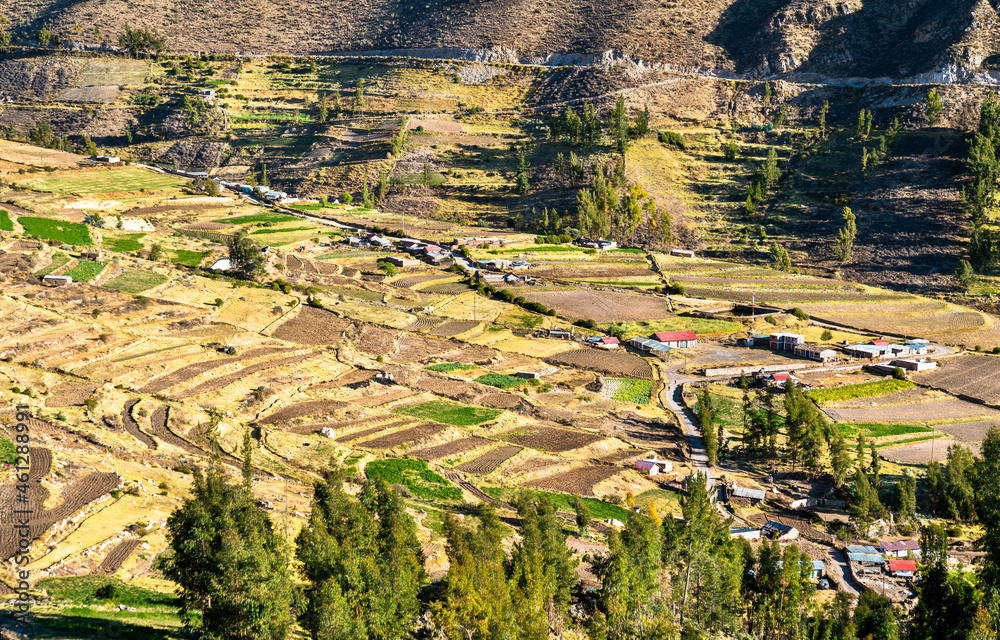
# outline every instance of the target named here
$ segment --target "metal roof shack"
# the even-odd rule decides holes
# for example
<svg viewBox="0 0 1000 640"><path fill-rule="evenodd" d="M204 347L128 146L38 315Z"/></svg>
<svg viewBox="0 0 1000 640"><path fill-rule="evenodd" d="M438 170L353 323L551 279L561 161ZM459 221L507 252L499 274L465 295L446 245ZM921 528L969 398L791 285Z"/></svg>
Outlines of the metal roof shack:
<svg viewBox="0 0 1000 640"><path fill-rule="evenodd" d="M818 578L822 577L825 573L825 566L821 560L812 560L811 563L812 568L811 571L811 578Z"/></svg>
<svg viewBox="0 0 1000 640"><path fill-rule="evenodd" d="M850 562L855 562L861 564L884 564L884 558L879 554L878 554L847 553Z"/></svg>
<svg viewBox="0 0 1000 640"><path fill-rule="evenodd" d="M629 340L629 344L635 348L641 351L657 354L665 354L675 348L659 341L648 338L633 338Z"/></svg>
<svg viewBox="0 0 1000 640"><path fill-rule="evenodd" d="M72 283L73 282L72 277L64 275L46 275L42 277L42 284L48 286L60 286Z"/></svg>
<svg viewBox="0 0 1000 640"><path fill-rule="evenodd" d="M892 556L904 558L910 553L919 556L920 552L919 542L912 540L900 540L898 541L880 541L880 549L885 556Z"/></svg>
<svg viewBox="0 0 1000 640"><path fill-rule="evenodd" d="M876 555L880 553L875 548L875 547L868 545L862 546L847 546L846 549L849 553L864 554L872 554Z"/></svg>
<svg viewBox="0 0 1000 640"><path fill-rule="evenodd" d="M916 562L912 560L890 560L888 563L888 572L895 577L912 577L917 568L916 566Z"/></svg>
<svg viewBox="0 0 1000 640"><path fill-rule="evenodd" d="M833 349L825 348L813 345L797 345L793 347L793 355L807 358L821 362L826 362L836 360L837 354Z"/></svg>
<svg viewBox="0 0 1000 640"><path fill-rule="evenodd" d="M743 503L747 503L751 505L757 504L765 499L767 493L763 490L734 486L726 489L727 496L730 500L734 500Z"/></svg>

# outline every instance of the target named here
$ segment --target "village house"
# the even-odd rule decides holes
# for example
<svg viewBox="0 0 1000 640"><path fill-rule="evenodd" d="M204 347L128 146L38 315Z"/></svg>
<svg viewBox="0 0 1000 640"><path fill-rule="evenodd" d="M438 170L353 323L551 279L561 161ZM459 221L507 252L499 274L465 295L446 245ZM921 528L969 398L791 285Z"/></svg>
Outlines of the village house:
<svg viewBox="0 0 1000 640"><path fill-rule="evenodd" d="M885 557L907 558L912 554L918 558L921 552L918 541L912 540L900 540L898 541L880 541L880 546L881 552Z"/></svg>
<svg viewBox="0 0 1000 640"><path fill-rule="evenodd" d="M901 368L905 370L918 372L923 371L932 370L937 368L937 363L929 360L907 359L898 359L891 362L891 366Z"/></svg>
<svg viewBox="0 0 1000 640"><path fill-rule="evenodd" d="M644 459L636 462L634 466L635 470L644 471L649 474L647 475L654 476L663 473L668 473L672 471L672 463L673 462L655 459Z"/></svg>
<svg viewBox="0 0 1000 640"><path fill-rule="evenodd" d="M620 342L617 337L609 336L595 336L587 339L588 344L598 348L609 349L618 349Z"/></svg>
<svg viewBox="0 0 1000 640"><path fill-rule="evenodd" d="M788 540L797 539L799 534L797 528L774 521L769 520L761 528L761 533L762 537L773 538L779 540Z"/></svg>
<svg viewBox="0 0 1000 640"><path fill-rule="evenodd" d="M883 566L885 562L883 557L873 546L848 546L846 549L849 562L852 566L852 570L856 573L881 573Z"/></svg>
<svg viewBox="0 0 1000 640"><path fill-rule="evenodd" d="M887 573L893 577L910 579L913 578L917 568L915 560L889 560L887 564Z"/></svg>
<svg viewBox="0 0 1000 640"><path fill-rule="evenodd" d="M698 339L696 335L693 331L675 331L671 332L658 332L651 335L650 338L673 348L694 348L698 346Z"/></svg>
<svg viewBox="0 0 1000 640"><path fill-rule="evenodd" d="M744 527L730 527L730 534L732 538L742 538L748 540L760 540L761 536L761 531L760 529Z"/></svg>
<svg viewBox="0 0 1000 640"><path fill-rule="evenodd" d="M695 253L693 250L677 249L672 249L669 254L674 257L689 258L695 258Z"/></svg>
<svg viewBox="0 0 1000 640"><path fill-rule="evenodd" d="M805 344L805 337L800 334L795 334L788 332L780 332L769 335L769 345L772 350L794 352L795 347Z"/></svg>
<svg viewBox="0 0 1000 640"><path fill-rule="evenodd" d="M387 262L397 267L415 267L421 264L419 260L394 256L391 256L384 259Z"/></svg>
<svg viewBox="0 0 1000 640"><path fill-rule="evenodd" d="M98 261L102 259L103 254L100 249L90 249L88 250L81 251L80 255L80 259L83 260Z"/></svg>
<svg viewBox="0 0 1000 640"><path fill-rule="evenodd" d="M837 352L833 349L812 345L801 344L793 346L793 354L797 356L803 357L821 362L829 362L837 360Z"/></svg>
<svg viewBox="0 0 1000 640"><path fill-rule="evenodd" d="M843 351L851 357L870 360L881 359L900 356L908 356L913 354L910 345L898 344L891 344L884 340L879 340L873 340L867 344L849 344L842 347ZM925 353L927 348L920 344L917 348L922 348Z"/></svg>
<svg viewBox="0 0 1000 640"><path fill-rule="evenodd" d="M453 245L457 247L466 246L470 246L488 248L500 247L504 246L504 241L498 237L466 237L464 238L455 238Z"/></svg>

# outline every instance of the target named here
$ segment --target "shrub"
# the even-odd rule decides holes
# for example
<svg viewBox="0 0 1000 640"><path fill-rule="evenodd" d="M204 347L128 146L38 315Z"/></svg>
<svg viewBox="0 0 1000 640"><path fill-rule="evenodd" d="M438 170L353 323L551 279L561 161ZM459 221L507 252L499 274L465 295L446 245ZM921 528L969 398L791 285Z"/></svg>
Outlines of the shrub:
<svg viewBox="0 0 1000 640"><path fill-rule="evenodd" d="M660 131L658 134L658 139L660 143L670 146L673 146L683 150L686 149L686 145L684 137L680 134L670 131Z"/></svg>
<svg viewBox="0 0 1000 640"><path fill-rule="evenodd" d="M737 158L739 151L737 143L733 141L729 141L721 144L721 148L724 158L730 161L734 161Z"/></svg>
<svg viewBox="0 0 1000 640"><path fill-rule="evenodd" d="M791 314L800 320L805 321L809 321L809 315L800 308L796 307L791 310Z"/></svg>
<svg viewBox="0 0 1000 640"><path fill-rule="evenodd" d="M765 317L765 322L766 322L772 325L777 325L777 323L776 319L772 316L769 315Z"/></svg>
<svg viewBox="0 0 1000 640"><path fill-rule="evenodd" d="M681 283L677 282L672 282L664 287L664 292L668 294L681 295L685 294L685 288Z"/></svg>
<svg viewBox="0 0 1000 640"><path fill-rule="evenodd" d="M900 367L894 367L892 376L894 380L905 380L906 376L905 371Z"/></svg>
<svg viewBox="0 0 1000 640"><path fill-rule="evenodd" d="M832 340L833 336L832 332L828 329L824 329L821 335L821 340L826 341Z"/></svg>
<svg viewBox="0 0 1000 640"><path fill-rule="evenodd" d="M16 446L10 439L3 437L5 438L0 438L0 462L8 464L14 464L17 460Z"/></svg>

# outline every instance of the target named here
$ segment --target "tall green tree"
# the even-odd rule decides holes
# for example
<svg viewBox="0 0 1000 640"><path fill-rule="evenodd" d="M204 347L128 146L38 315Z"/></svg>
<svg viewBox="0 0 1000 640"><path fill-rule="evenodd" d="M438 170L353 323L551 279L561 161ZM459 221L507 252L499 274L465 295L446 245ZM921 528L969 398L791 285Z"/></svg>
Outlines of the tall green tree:
<svg viewBox="0 0 1000 640"><path fill-rule="evenodd" d="M864 590L859 598L853 615L857 637L864 640L899 640L900 632L896 607L889 598L871 590Z"/></svg>
<svg viewBox="0 0 1000 640"><path fill-rule="evenodd" d="M893 504L894 510L901 520L905 520L913 518L916 512L916 479L910 471L906 470L894 486Z"/></svg>
<svg viewBox="0 0 1000 640"><path fill-rule="evenodd" d="M820 130L820 137L825 140L827 136L826 123L827 125L827 115L829 111L829 102L825 100L818 114L818 122Z"/></svg>
<svg viewBox="0 0 1000 640"><path fill-rule="evenodd" d="M410 634L421 608L418 599L419 588L426 578L420 545L416 537L415 525L399 495L381 481L366 481L356 501L343 491L339 473L327 473L325 479L316 483L309 524L298 534L296 555L301 563L300 572L307 583L308 615L303 625L314 640L398 640Z"/></svg>
<svg viewBox="0 0 1000 640"><path fill-rule="evenodd" d="M255 280L262 270L263 260L260 249L249 236L244 232L227 237L226 241L230 263L229 272L237 277L247 280Z"/></svg>
<svg viewBox="0 0 1000 640"><path fill-rule="evenodd" d="M442 582L441 597L430 605L434 625L450 640L511 640L516 637L517 623L507 582L505 553L501 543L504 536L503 527L493 507L486 505L481 508L479 528L468 528L453 513L446 514L444 528L450 565L448 574Z"/></svg>
<svg viewBox="0 0 1000 640"><path fill-rule="evenodd" d="M986 553L979 576L981 586L992 609L1000 608L1000 429L994 424L989 430L981 446L981 457L977 464L975 478L975 500L978 519L984 530L980 545ZM1000 620L994 618L997 632L1000 632Z"/></svg>
<svg viewBox="0 0 1000 640"><path fill-rule="evenodd" d="M924 112L930 124L936 124L939 120L943 111L943 106L941 97L936 88L932 87L925 96L924 101L925 107Z"/></svg>
<svg viewBox="0 0 1000 640"><path fill-rule="evenodd" d="M833 248L834 254L843 262L849 260L853 252L853 247L857 234L856 217L849 207L844 207L842 211L842 218L844 221L844 226L838 232L838 236Z"/></svg>
<svg viewBox="0 0 1000 640"><path fill-rule="evenodd" d="M629 143L629 122L623 94L619 93L614 109L609 113L609 128L614 146L616 152L624 159Z"/></svg>
<svg viewBox="0 0 1000 640"><path fill-rule="evenodd" d="M791 264L790 257L786 249L776 242L774 242L769 251L773 268L782 271L791 271Z"/></svg>
<svg viewBox="0 0 1000 640"><path fill-rule="evenodd" d="M717 425L718 420L715 406L707 388L698 395L698 401L695 412L697 423L706 453L709 465L714 465L718 462Z"/></svg>
<svg viewBox="0 0 1000 640"><path fill-rule="evenodd" d="M287 574L284 542L277 534L267 513L257 506L252 495L245 487L229 484L225 474L218 466L214 466L205 474L195 470L192 494L167 520L167 539L171 549L158 559L158 565L164 576L179 585L184 619L194 622L194 611L201 611L201 626L207 638L226 640L281 640L287 637L293 621L290 613L291 589Z"/></svg>
<svg viewBox="0 0 1000 640"><path fill-rule="evenodd" d="M515 190L519 193L523 194L528 192L530 184L528 172L529 166L523 147L518 153L515 177Z"/></svg>

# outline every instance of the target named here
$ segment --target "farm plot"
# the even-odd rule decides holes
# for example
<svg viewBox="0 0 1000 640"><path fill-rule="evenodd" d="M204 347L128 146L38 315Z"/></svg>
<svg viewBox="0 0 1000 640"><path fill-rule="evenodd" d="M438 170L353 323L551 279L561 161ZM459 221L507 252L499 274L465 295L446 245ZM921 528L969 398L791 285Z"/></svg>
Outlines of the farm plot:
<svg viewBox="0 0 1000 640"><path fill-rule="evenodd" d="M98 385L88 381L74 381L61 384L53 388L45 401L45 406L52 408L62 408L76 406L82 406L85 400L91 397L96 390Z"/></svg>
<svg viewBox="0 0 1000 640"><path fill-rule="evenodd" d="M107 288L133 294L138 294L158 286L168 281L167 276L150 271L134 270L126 270L103 286Z"/></svg>
<svg viewBox="0 0 1000 640"><path fill-rule="evenodd" d="M241 355L227 358L220 358L191 364L183 367L173 372L155 379L141 389L142 393L153 394L158 393L213 369L244 360L296 350L292 348L272 347L264 347L250 350Z"/></svg>
<svg viewBox="0 0 1000 640"><path fill-rule="evenodd" d="M360 333L354 340L355 345L359 350L374 356L386 356L394 352L396 348L396 340L398 333L372 325L364 324Z"/></svg>
<svg viewBox="0 0 1000 640"><path fill-rule="evenodd" d="M913 379L930 386L941 389L956 395L961 394L990 403L1000 403L1000 359L987 356L966 355L962 357L950 359L941 363L941 368L936 371L914 374Z"/></svg>
<svg viewBox="0 0 1000 640"><path fill-rule="evenodd" d="M412 386L416 388L458 400L472 400L476 397L478 390L474 385L466 382L431 376L427 376L419 379Z"/></svg>
<svg viewBox="0 0 1000 640"><path fill-rule="evenodd" d="M512 458L522 451L522 447L512 446L503 446L492 450L455 468L459 471L480 475L485 475L490 473L500 467L503 463Z"/></svg>
<svg viewBox="0 0 1000 640"><path fill-rule="evenodd" d="M150 419L152 436L153 435L164 442L193 454L204 454L204 451L178 435L169 429L170 408L166 405L162 405L153 412Z"/></svg>
<svg viewBox="0 0 1000 640"><path fill-rule="evenodd" d="M117 474L94 472L72 482L62 491L60 504L52 509L43 509L42 504L49 493L40 485L33 485L29 499L28 508L33 509L33 517L30 522L28 538L35 540L53 525L70 517L84 507L119 486L121 481ZM10 558L18 548L19 536L13 526L0 526L0 559ZM20 503L17 498L18 494L13 485L5 485L0 490L0 499L2 503L11 505L11 509L3 509L0 515L0 524L11 525L16 521L12 506Z"/></svg>
<svg viewBox="0 0 1000 640"><path fill-rule="evenodd" d="M889 406L923 402L943 398L942 392L921 387L911 387L911 388L874 397L859 398L837 402L829 402L824 406L835 408Z"/></svg>
<svg viewBox="0 0 1000 640"><path fill-rule="evenodd" d="M982 314L972 311L944 311L937 313L924 312L914 316L891 315L887 316L870 316L826 314L822 318L831 322L848 326L865 331L894 333L899 335L918 336L948 335L952 333L975 330L984 327L985 319Z"/></svg>
<svg viewBox="0 0 1000 640"><path fill-rule="evenodd" d="M398 348L392 356L392 361L406 364L423 361L446 352L454 350L455 344L447 341L405 334L400 338Z"/></svg>
<svg viewBox="0 0 1000 640"><path fill-rule="evenodd" d="M966 443L979 443L983 441L990 428L994 426L1000 427L1000 419L982 421L964 422L934 425L934 429L948 434L956 439Z"/></svg>
<svg viewBox="0 0 1000 640"><path fill-rule="evenodd" d="M525 484L538 488L553 491L591 496L595 495L593 489L597 484L620 473L621 469L613 466L605 465L589 465L554 474L538 479L529 481Z"/></svg>
<svg viewBox="0 0 1000 640"><path fill-rule="evenodd" d="M135 550L141 544L141 540L135 539L131 539L123 541L116 545L100 564L92 573L92 575L112 575L117 572L128 558Z"/></svg>
<svg viewBox="0 0 1000 640"><path fill-rule="evenodd" d="M286 321L270 334L274 338L307 345L332 345L337 343L341 338L343 334L351 325L350 321L339 318L328 311L308 306L303 306L295 318Z"/></svg>
<svg viewBox="0 0 1000 640"><path fill-rule="evenodd" d="M835 301L854 302L883 302L912 300L912 298L902 295L895 295L887 293L873 294L865 292L851 291L844 291L833 289L822 291L803 289L775 291L771 290L736 290L719 287L695 287L689 286L685 288L686 295L690 297L737 302L784 303L831 302Z"/></svg>
<svg viewBox="0 0 1000 640"><path fill-rule="evenodd" d="M928 422L982 418L991 418L1000 419L1000 411L981 405L954 398L945 397L943 398L893 406L855 407L830 408L824 405L823 410L834 420L840 422L887 422L891 421L906 422Z"/></svg>
<svg viewBox="0 0 1000 640"><path fill-rule="evenodd" d="M423 403L394 408L393 412L399 414L455 426L475 426L497 418L503 412L496 409L470 406L441 401L431 401Z"/></svg>
<svg viewBox="0 0 1000 640"><path fill-rule="evenodd" d="M400 459L375 460L366 466L365 473L368 478L379 478L389 484L399 484L407 487L413 495L420 498L436 500L462 500L462 492L441 476L428 468L427 463L423 461Z"/></svg>
<svg viewBox="0 0 1000 640"><path fill-rule="evenodd" d="M489 373L475 378L478 383L503 389L510 389L522 386L528 382L526 379L515 376L495 373Z"/></svg>
<svg viewBox="0 0 1000 640"><path fill-rule="evenodd" d="M355 431L345 436L336 438L340 441L351 442L363 439L385 431L391 430L408 424L412 424L412 420L394 420L394 421ZM370 421L364 420L353 423L356 425L370 424ZM317 429L322 426L327 426L336 429L336 425L323 424L316 424ZM378 416L376 420L384 420L386 416Z"/></svg>
<svg viewBox="0 0 1000 640"><path fill-rule="evenodd" d="M429 422L414 427L355 444L359 446L372 449L390 449L394 447L419 441L435 435L447 429L447 425Z"/></svg>
<svg viewBox="0 0 1000 640"><path fill-rule="evenodd" d="M539 425L530 427L517 429L499 435L498 437L508 442L542 451L560 453L574 450L588 446L603 439L602 435L547 426Z"/></svg>
<svg viewBox="0 0 1000 640"><path fill-rule="evenodd" d="M613 376L626 376L651 380L653 376L652 366L645 359L632 354L621 352L613 352L589 348L565 351L545 358L546 362L595 371Z"/></svg>
<svg viewBox="0 0 1000 640"><path fill-rule="evenodd" d="M89 282L98 276L104 269L108 263L107 261L100 261L80 260L76 266L65 274L73 279L74 282Z"/></svg>
<svg viewBox="0 0 1000 640"><path fill-rule="evenodd" d="M651 399L651 394L654 385L654 381L626 378L605 378L605 396L607 399L634 404L648 404Z"/></svg>
<svg viewBox="0 0 1000 640"><path fill-rule="evenodd" d="M35 236L44 240L50 240L65 244L80 246L90 246L94 244L90 236L88 226L84 224L68 222L47 218L22 216L17 219L28 236Z"/></svg>
<svg viewBox="0 0 1000 640"><path fill-rule="evenodd" d="M477 398L476 403L485 406L501 409L510 409L512 410L521 408L530 407L526 400L514 394L497 392L499 393L489 393Z"/></svg>
<svg viewBox="0 0 1000 640"><path fill-rule="evenodd" d="M418 332L433 328L441 322L440 319L431 317L419 316L409 325L403 327L403 331Z"/></svg>
<svg viewBox="0 0 1000 640"><path fill-rule="evenodd" d="M159 173L139 167L131 166L118 168L104 168L87 171L78 171L66 176L38 178L25 180L21 184L33 190L61 194L78 194L115 193L145 190L154 191L177 189L189 184L189 180Z"/></svg>
<svg viewBox="0 0 1000 640"><path fill-rule="evenodd" d="M208 380L192 388L172 394L176 399L183 399L218 390L230 385L244 380L249 376L265 370L293 365L320 355L319 353L312 352L266 361L245 367L235 372Z"/></svg>
<svg viewBox="0 0 1000 640"><path fill-rule="evenodd" d="M378 407L413 396L416 392L404 387L398 387L384 393L378 394L366 395L363 397L355 399L352 402L357 405L367 407Z"/></svg>
<svg viewBox="0 0 1000 640"><path fill-rule="evenodd" d="M299 403L285 407L271 414L264 418L260 419L260 424L273 424L286 421L305 416L313 416L332 413L337 411L347 406L346 402L321 400Z"/></svg>
<svg viewBox="0 0 1000 640"><path fill-rule="evenodd" d="M335 379L320 383L308 388L315 391L334 389L345 387L356 389L367 385L379 372L376 371L361 369L355 369Z"/></svg>
<svg viewBox="0 0 1000 640"><path fill-rule="evenodd" d="M947 459L948 448L953 445L960 445L972 450L973 454L979 455L979 448L978 444L951 439L930 439L922 441L879 450L879 455L891 461L903 464L914 464L923 465L932 461L943 462Z"/></svg>
<svg viewBox="0 0 1000 640"><path fill-rule="evenodd" d="M806 394L818 403L838 402L884 395L911 388L915 386L913 382L903 380L887 379L876 381L830 388L810 390Z"/></svg>
<svg viewBox="0 0 1000 640"><path fill-rule="evenodd" d="M411 457L429 461L444 458L450 457L478 449L489 445L492 441L484 438L474 437L466 437L442 444L410 452Z"/></svg>
<svg viewBox="0 0 1000 640"><path fill-rule="evenodd" d="M121 417L123 426L126 432L133 436L149 448L153 449L157 448L157 443L147 434L141 431L132 414L132 409L141 401L138 399L131 399L125 405Z"/></svg>
<svg viewBox="0 0 1000 640"><path fill-rule="evenodd" d="M563 291L527 292L523 294L527 300L540 303L547 307L555 309L560 316L576 319L590 319L600 323L653 320L673 317L668 302L661 298L636 294L574 290Z"/></svg>
<svg viewBox="0 0 1000 640"><path fill-rule="evenodd" d="M480 326L481 322L473 321L450 320L428 331L429 334L445 337L452 337L466 332Z"/></svg>
<svg viewBox="0 0 1000 640"><path fill-rule="evenodd" d="M431 274L429 275L420 275L401 278L391 283L393 287L410 289L415 287L420 284L437 280L455 277L450 274L445 275L439 274Z"/></svg>

